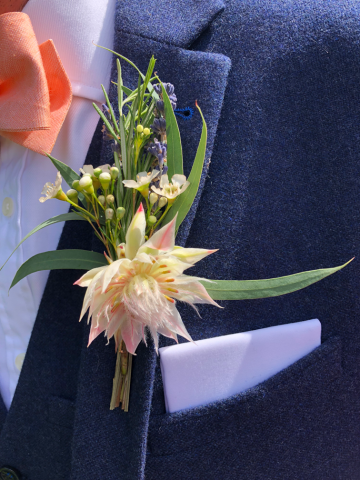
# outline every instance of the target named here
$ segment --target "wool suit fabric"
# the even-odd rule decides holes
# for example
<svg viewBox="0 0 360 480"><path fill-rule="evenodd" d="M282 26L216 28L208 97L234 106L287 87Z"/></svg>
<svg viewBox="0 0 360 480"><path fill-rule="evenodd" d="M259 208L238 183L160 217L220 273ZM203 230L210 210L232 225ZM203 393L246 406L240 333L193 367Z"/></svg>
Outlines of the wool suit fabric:
<svg viewBox="0 0 360 480"><path fill-rule="evenodd" d="M340 265L359 252L359 150L360 3L353 1L289 0L177 1L165 2L124 0L117 5L114 49L145 70L152 53L157 59L156 70L163 81L174 82L180 108L193 107L197 98L209 126L208 148L199 194L191 213L180 229L176 243L190 247L219 248L219 252L200 262L192 273L215 279L253 279L280 276L307 270ZM357 480L360 476L360 418L359 267L356 258L346 269L306 289L281 297L253 301L221 302L223 310L201 305L201 319L185 306L178 306L188 329L194 340L317 318L322 322L322 345L301 360L256 387L217 403L166 415L158 358L152 346L139 346L134 362L129 414L108 409L115 363L113 344L100 337L87 349L88 326L77 322L84 291L71 285L81 272L51 271L10 412L0 407L0 464L16 467L28 480L137 480L234 479L255 480ZM186 120L178 117L183 143L185 173L189 173L201 130L200 116L196 113ZM65 225L59 248L102 249L86 229L74 222ZM100 124L86 162L95 165L110 160L107 148L101 147ZM136 87L135 72L122 61L125 85ZM162 346L171 342L161 337ZM117 95L110 91L112 102Z"/></svg>

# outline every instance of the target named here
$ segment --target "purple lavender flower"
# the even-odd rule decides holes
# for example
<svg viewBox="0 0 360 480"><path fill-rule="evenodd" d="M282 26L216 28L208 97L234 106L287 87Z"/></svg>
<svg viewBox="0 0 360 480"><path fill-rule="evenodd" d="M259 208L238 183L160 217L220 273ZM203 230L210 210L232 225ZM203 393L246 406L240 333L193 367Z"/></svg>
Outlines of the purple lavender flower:
<svg viewBox="0 0 360 480"><path fill-rule="evenodd" d="M159 112L163 114L165 110L164 108L164 104L163 100L158 100L156 103L156 107Z"/></svg>
<svg viewBox="0 0 360 480"><path fill-rule="evenodd" d="M177 108L176 107L177 102L177 98L174 92L174 87L175 86L170 83L164 83L162 84L166 91L173 109ZM154 85L154 89L157 94L160 95L162 91L160 83L156 85ZM158 110L162 112L164 111L162 105L162 109L157 105Z"/></svg>
<svg viewBox="0 0 360 480"><path fill-rule="evenodd" d="M164 118L155 118L153 123L150 127L156 134L161 135L165 135L166 133L166 122Z"/></svg>
<svg viewBox="0 0 360 480"><path fill-rule="evenodd" d="M162 168L164 160L166 157L167 146L161 142L156 139L154 139L154 143L149 144L147 148L148 152L152 154L154 156L158 158L158 160L160 168Z"/></svg>

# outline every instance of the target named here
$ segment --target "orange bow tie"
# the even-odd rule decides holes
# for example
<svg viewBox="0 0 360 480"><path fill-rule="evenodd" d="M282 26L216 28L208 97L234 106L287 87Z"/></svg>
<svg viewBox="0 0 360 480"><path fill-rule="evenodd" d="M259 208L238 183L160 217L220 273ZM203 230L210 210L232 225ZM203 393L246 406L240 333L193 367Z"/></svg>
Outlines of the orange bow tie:
<svg viewBox="0 0 360 480"><path fill-rule="evenodd" d="M70 106L72 98L71 84L52 41L48 40L40 45L38 45L29 16L20 12L0 14L0 135L43 155L51 152Z"/></svg>

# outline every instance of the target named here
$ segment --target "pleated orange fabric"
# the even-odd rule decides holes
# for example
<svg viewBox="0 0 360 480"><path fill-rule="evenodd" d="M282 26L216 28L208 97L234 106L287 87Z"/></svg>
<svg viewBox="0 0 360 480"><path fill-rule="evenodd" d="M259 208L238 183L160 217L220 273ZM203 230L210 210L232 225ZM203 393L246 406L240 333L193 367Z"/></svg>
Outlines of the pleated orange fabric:
<svg viewBox="0 0 360 480"><path fill-rule="evenodd" d="M22 10L28 1L29 0L0 0L0 15L4 14L4 13L20 11Z"/></svg>
<svg viewBox="0 0 360 480"><path fill-rule="evenodd" d="M38 46L29 16L20 12L12 12L0 15L0 135L43 155L51 152L72 100L72 93L71 84L51 39Z"/></svg>

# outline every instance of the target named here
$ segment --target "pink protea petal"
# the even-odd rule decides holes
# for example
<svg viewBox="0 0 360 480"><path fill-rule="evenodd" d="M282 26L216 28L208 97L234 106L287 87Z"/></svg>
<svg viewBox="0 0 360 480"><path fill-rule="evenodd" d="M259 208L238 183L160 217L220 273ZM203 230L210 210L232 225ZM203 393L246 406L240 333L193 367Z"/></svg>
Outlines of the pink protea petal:
<svg viewBox="0 0 360 480"><path fill-rule="evenodd" d="M173 339L178 343L178 339L176 333L175 333L165 326L160 326L157 328L157 332L162 335Z"/></svg>
<svg viewBox="0 0 360 480"><path fill-rule="evenodd" d="M92 269L87 272L75 282L74 281L74 285L77 285L83 287L88 287L93 279L97 274L98 273L107 268L107 266L102 266L104 267L99 267Z"/></svg>
<svg viewBox="0 0 360 480"><path fill-rule="evenodd" d="M174 283L174 289L177 289L179 293L178 294L169 292L169 295L180 300L190 303L195 304L199 304L203 303L210 304L218 307L223 308L215 302L210 296L204 286L200 283L195 281L196 282L190 282L186 284L180 284Z"/></svg>
<svg viewBox="0 0 360 480"><path fill-rule="evenodd" d="M107 338L109 339L115 334L117 330L121 329L122 324L126 321L127 317L125 309L121 307L115 311L113 315L109 324L106 332L107 334Z"/></svg>
<svg viewBox="0 0 360 480"><path fill-rule="evenodd" d="M102 283L102 293L104 293L109 285L114 276L118 273L120 265L123 261L122 259L115 261L106 269L106 271L103 276Z"/></svg>
<svg viewBox="0 0 360 480"><path fill-rule="evenodd" d="M102 270L97 273L88 287L86 291L80 316L80 321L84 315L91 304L94 298L95 291L98 285L98 282L101 278L104 273L104 270Z"/></svg>
<svg viewBox="0 0 360 480"><path fill-rule="evenodd" d="M135 322L130 319L130 321L127 321L123 326L121 330L122 337L125 343L127 351L135 356L136 349L142 338L142 331L141 326L135 324Z"/></svg>
<svg viewBox="0 0 360 480"><path fill-rule="evenodd" d="M127 231L126 237L125 254L126 258L133 260L137 252L141 246L145 241L144 235L145 237L146 222L144 210L142 203L141 203L136 213L133 218Z"/></svg>
<svg viewBox="0 0 360 480"><path fill-rule="evenodd" d="M148 250L152 251L154 250L160 252L168 252L174 248L176 222L177 214L172 221L167 224L158 231L141 247L140 252L148 252Z"/></svg>
<svg viewBox="0 0 360 480"><path fill-rule="evenodd" d="M201 260L207 256L218 251L219 250L210 250L195 248L189 248L175 247L169 254L178 258L185 263L194 264Z"/></svg>
<svg viewBox="0 0 360 480"><path fill-rule="evenodd" d="M105 330L101 328L96 326L97 325L91 325L91 327L87 346L89 347L92 342Z"/></svg>
<svg viewBox="0 0 360 480"><path fill-rule="evenodd" d="M189 341L192 341L192 339L186 328L178 311L175 306L176 305L173 305L171 319L169 319L169 321L168 328L175 333L179 334L180 335Z"/></svg>

